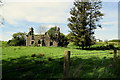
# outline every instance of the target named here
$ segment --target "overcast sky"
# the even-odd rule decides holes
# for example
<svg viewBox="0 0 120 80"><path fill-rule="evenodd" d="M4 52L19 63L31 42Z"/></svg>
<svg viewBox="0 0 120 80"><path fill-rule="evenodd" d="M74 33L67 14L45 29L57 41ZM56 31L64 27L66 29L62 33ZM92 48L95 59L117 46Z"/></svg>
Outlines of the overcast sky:
<svg viewBox="0 0 120 80"><path fill-rule="evenodd" d="M41 1L41 2L37 0L26 0L26 2L22 0L21 1L20 3L20 0L7 0L9 1L5 2L3 7L2 8L2 13L1 13L5 19L4 22L5 25L4 26L0 26L0 40L8 40L12 38L12 34L18 32L28 32L29 27L33 27L36 34L39 32L40 26L45 27L46 27L48 31L48 29L55 26L55 25L61 28L61 32L65 34L67 34L69 33L69 29L67 25L69 23L66 19L70 17L69 11L71 10L69 9L73 7L73 0L70 1L66 0L66 2L62 0L49 0L49 3L48 0ZM117 0L111 1L113 2L108 2L108 0L104 0L107 2L103 2L103 7L101 10L105 15L101 21L100 23L101 23L103 28L102 29L98 28L99 29L95 30L95 35L97 39L108 40L113 39L117 39L118 37L118 4Z"/></svg>

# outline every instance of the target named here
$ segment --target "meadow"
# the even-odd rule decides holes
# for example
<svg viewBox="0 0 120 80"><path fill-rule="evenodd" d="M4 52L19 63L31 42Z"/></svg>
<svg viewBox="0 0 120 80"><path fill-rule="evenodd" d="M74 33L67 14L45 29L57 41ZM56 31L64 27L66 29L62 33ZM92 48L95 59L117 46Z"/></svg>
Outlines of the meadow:
<svg viewBox="0 0 120 80"><path fill-rule="evenodd" d="M64 52L65 50L69 50L71 52L70 59L70 69L68 74L69 76L69 78L120 78L120 73L119 68L120 70L120 64L119 66L120 61L118 59L115 66L113 64L113 54L109 54L111 53L109 52L113 50L83 50L71 48L57 47L34 47L16 46L17 47L12 46L4 47L3 45L2 50L2 66L3 76L2 74L3 79L8 80L22 80L20 79L24 80L28 79L33 80L43 80L47 78L56 78L63 79L63 70Z"/></svg>

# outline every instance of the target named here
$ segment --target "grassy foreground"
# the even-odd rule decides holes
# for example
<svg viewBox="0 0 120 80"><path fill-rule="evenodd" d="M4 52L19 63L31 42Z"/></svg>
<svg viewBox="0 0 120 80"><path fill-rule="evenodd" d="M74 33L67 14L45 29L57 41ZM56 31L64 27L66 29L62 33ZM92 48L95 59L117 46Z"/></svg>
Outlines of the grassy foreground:
<svg viewBox="0 0 120 80"><path fill-rule="evenodd" d="M110 50L80 50L67 48L59 47L2 47L2 59L3 75L3 79L8 80L24 80L28 79L33 80L41 80L47 78L58 78L62 79L63 77L63 68L64 50L68 50L71 51L71 61L69 74L69 78L119 78L120 73L119 68L120 70L120 65L118 64L120 61L118 61L116 62L116 66L113 65L113 54L109 54Z"/></svg>

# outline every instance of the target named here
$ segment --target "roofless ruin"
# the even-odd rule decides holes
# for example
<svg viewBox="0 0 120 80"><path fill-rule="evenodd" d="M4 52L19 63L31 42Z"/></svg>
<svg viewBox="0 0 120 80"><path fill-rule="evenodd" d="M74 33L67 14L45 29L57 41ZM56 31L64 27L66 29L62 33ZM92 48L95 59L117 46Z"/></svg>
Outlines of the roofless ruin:
<svg viewBox="0 0 120 80"><path fill-rule="evenodd" d="M55 47L59 46L59 40L60 32L60 28L58 27L56 27L55 38L56 39L52 39L47 33L43 34L35 35L34 33L34 29L31 27L30 26L28 34L26 36L26 46L55 46Z"/></svg>

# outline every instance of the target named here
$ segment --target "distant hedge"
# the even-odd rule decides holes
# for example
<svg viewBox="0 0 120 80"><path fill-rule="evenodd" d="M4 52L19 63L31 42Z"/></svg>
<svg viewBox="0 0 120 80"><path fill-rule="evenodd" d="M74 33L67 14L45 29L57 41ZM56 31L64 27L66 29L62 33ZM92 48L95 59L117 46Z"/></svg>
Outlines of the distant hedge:
<svg viewBox="0 0 120 80"><path fill-rule="evenodd" d="M7 41L0 41L0 47L7 46L8 46L7 43Z"/></svg>
<svg viewBox="0 0 120 80"><path fill-rule="evenodd" d="M114 40L109 40L109 42L120 42L120 40L116 40L118 39Z"/></svg>

